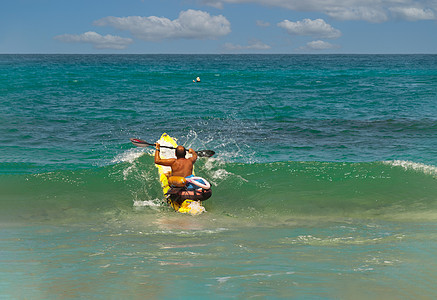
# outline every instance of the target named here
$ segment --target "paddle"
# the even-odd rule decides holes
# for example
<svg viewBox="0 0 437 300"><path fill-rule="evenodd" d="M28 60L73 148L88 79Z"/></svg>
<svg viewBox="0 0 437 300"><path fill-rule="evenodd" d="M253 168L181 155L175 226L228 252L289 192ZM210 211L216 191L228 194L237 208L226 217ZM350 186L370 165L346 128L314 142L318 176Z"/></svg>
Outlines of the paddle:
<svg viewBox="0 0 437 300"><path fill-rule="evenodd" d="M152 146L156 146L156 144L154 143L149 143L143 140L139 139L131 138L130 141L135 145L139 147L145 147ZM210 157L214 155L216 153L212 150L201 150L196 152L199 157ZM176 148L168 146L162 145L161 144L160 148L176 149Z"/></svg>

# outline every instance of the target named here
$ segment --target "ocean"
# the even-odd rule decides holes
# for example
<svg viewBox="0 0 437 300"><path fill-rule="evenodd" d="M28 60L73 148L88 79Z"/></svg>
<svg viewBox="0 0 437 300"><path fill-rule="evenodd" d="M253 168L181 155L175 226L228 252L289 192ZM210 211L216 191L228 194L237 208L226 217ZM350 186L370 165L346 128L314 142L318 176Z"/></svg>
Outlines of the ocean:
<svg viewBox="0 0 437 300"><path fill-rule="evenodd" d="M437 55L0 55L0 299L227 299L433 299L437 298L437 72ZM213 158L199 158L195 166L196 174L212 182L213 196L203 203L207 211L197 217L176 213L164 203L151 148L136 148L128 138L140 138L154 143L164 131L188 148L215 150Z"/></svg>

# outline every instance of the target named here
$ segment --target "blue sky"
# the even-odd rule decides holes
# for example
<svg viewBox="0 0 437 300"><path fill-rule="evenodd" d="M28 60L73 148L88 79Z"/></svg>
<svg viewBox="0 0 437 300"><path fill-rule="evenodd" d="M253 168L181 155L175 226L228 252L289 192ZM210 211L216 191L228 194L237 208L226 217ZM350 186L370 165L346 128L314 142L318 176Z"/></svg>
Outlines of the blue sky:
<svg viewBox="0 0 437 300"><path fill-rule="evenodd" d="M311 53L427 53L437 54L437 0L177 0L0 0L0 53L191 53L283 53L288 54Z"/></svg>

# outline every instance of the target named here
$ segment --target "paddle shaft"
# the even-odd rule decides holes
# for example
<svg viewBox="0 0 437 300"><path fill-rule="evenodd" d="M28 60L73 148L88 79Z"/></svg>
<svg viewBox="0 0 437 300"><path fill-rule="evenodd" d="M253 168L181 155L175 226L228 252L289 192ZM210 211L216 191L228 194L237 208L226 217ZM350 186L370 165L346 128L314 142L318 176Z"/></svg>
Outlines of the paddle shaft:
<svg viewBox="0 0 437 300"><path fill-rule="evenodd" d="M162 148L166 148L175 150L176 148L174 147L162 145L159 146ZM150 146L155 146L156 148L156 143L153 143L155 144L145 142L144 144L146 144Z"/></svg>
<svg viewBox="0 0 437 300"><path fill-rule="evenodd" d="M132 139L130 139L133 144L139 147L152 146L156 146L156 144L154 143L149 143L143 140L130 138ZM201 157L210 157L214 155L215 153L214 151L210 150L201 150L195 152ZM160 147L165 148L172 149L176 149L175 147L160 145Z"/></svg>

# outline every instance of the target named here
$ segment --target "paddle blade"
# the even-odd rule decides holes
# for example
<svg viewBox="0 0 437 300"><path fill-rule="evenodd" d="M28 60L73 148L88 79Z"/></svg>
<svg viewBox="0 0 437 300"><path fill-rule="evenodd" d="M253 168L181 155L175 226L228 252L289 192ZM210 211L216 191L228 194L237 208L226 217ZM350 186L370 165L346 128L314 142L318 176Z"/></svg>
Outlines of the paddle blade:
<svg viewBox="0 0 437 300"><path fill-rule="evenodd" d="M196 151L197 155L200 157L210 157L214 155L216 153L212 150L199 150L201 151Z"/></svg>
<svg viewBox="0 0 437 300"><path fill-rule="evenodd" d="M130 140L135 146L142 147L154 146L154 144L147 143L146 141L139 139L131 138Z"/></svg>

